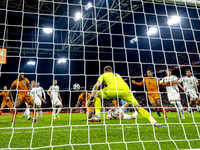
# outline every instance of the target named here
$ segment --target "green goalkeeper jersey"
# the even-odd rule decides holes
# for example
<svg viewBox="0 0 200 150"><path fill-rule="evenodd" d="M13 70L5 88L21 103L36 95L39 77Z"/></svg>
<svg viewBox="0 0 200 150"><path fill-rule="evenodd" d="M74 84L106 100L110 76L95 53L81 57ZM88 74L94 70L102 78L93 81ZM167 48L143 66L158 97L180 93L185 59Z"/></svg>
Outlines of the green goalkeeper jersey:
<svg viewBox="0 0 200 150"><path fill-rule="evenodd" d="M119 74L108 72L109 73L105 73L101 75L98 79L98 81L102 82L101 83L105 82L107 86L107 89L109 89L113 91L129 91L129 86L127 84L122 78Z"/></svg>

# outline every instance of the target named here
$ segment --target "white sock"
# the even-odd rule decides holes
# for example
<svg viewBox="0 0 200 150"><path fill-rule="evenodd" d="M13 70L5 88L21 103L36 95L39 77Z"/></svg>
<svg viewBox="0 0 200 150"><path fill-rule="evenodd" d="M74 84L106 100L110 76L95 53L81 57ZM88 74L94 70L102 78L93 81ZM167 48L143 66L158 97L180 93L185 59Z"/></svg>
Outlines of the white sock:
<svg viewBox="0 0 200 150"><path fill-rule="evenodd" d="M131 115L124 114L124 117L121 119L131 119Z"/></svg>
<svg viewBox="0 0 200 150"><path fill-rule="evenodd" d="M26 115L27 111L27 109L26 109L23 115L24 117Z"/></svg>
<svg viewBox="0 0 200 150"><path fill-rule="evenodd" d="M189 105L188 107L188 111L191 111L191 107Z"/></svg>
<svg viewBox="0 0 200 150"><path fill-rule="evenodd" d="M55 117L56 112L56 108L53 108L53 117Z"/></svg>
<svg viewBox="0 0 200 150"><path fill-rule="evenodd" d="M182 116L184 116L183 109L183 108L180 101L177 101L178 108Z"/></svg>
<svg viewBox="0 0 200 150"><path fill-rule="evenodd" d="M40 117L42 117L42 109L40 112Z"/></svg>
<svg viewBox="0 0 200 150"><path fill-rule="evenodd" d="M27 117L29 118L30 113L30 109L28 107L26 110Z"/></svg>
<svg viewBox="0 0 200 150"><path fill-rule="evenodd" d="M136 118L138 114L138 112L136 111L131 115L134 116Z"/></svg>
<svg viewBox="0 0 200 150"><path fill-rule="evenodd" d="M61 113L62 108L58 108L57 115L59 115L60 111Z"/></svg>

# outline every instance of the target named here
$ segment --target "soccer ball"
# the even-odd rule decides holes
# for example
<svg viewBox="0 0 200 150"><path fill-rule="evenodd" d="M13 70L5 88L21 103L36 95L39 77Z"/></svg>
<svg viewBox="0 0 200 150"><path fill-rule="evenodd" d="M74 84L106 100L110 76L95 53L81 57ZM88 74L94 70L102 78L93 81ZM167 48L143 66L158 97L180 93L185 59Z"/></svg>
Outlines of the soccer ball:
<svg viewBox="0 0 200 150"><path fill-rule="evenodd" d="M77 83L76 82L73 86L74 91L75 90L79 90L80 89L80 85Z"/></svg>

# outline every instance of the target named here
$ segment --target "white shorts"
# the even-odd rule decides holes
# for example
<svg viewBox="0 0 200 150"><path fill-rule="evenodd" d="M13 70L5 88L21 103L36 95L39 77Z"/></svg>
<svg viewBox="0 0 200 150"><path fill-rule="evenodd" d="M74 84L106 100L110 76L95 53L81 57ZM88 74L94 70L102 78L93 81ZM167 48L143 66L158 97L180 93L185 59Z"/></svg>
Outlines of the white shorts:
<svg viewBox="0 0 200 150"><path fill-rule="evenodd" d="M37 105L41 105L42 103L41 104L41 99L39 98L35 98L35 104Z"/></svg>
<svg viewBox="0 0 200 150"><path fill-rule="evenodd" d="M180 94L176 91L170 91L172 92L167 92L168 98L169 101L174 100L180 100Z"/></svg>
<svg viewBox="0 0 200 150"><path fill-rule="evenodd" d="M57 98L59 97L56 97L51 100L53 106L55 104L58 105L62 105L61 101Z"/></svg>
<svg viewBox="0 0 200 150"><path fill-rule="evenodd" d="M190 98L190 100L195 101L198 96L196 92L197 91L188 91L187 93Z"/></svg>

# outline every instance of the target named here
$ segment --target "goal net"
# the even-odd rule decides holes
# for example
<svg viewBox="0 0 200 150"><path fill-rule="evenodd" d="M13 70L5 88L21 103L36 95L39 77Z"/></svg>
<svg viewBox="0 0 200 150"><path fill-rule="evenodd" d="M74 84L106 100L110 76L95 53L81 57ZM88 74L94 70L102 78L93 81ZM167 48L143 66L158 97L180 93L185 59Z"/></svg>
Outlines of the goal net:
<svg viewBox="0 0 200 150"><path fill-rule="evenodd" d="M35 80L45 90L46 100L42 101L42 115L40 120L40 111L36 122L28 121L26 116L22 117L26 108L24 101L19 108L14 108L18 113L14 123L9 123L12 119L10 113L14 110L4 105L3 99L5 95L1 94L1 107L0 130L0 149L39 149L100 150L163 149L195 149L200 148L200 115L197 110L196 101L191 108L191 117L187 112L190 101L189 97L180 87L180 97L184 112L185 119L180 117L177 107L170 104L166 90L166 86L158 85L161 103L167 114L167 119L161 111L159 117L155 109L162 110L159 106L153 107L148 97L145 84L138 86L131 81L142 82L147 76L147 71L151 70L155 78L162 80L166 75L166 69L172 69L172 75L177 76L178 80L184 78L186 69L191 69L193 75L198 79L200 78L200 57L199 53L200 47L200 2L193 0L72 0L0 0L0 6L0 73L0 87L2 92L7 92L5 86L10 89L11 85L18 77L19 71L23 71L25 77L30 81ZM100 75L104 73L103 70L105 66L111 66L114 73L120 74L129 87L141 107L146 109L163 127L156 128L145 118L140 114L134 119L106 119L112 104L114 100L118 108L122 106L121 99L101 99L101 122L89 122L88 117L89 110L78 99L82 91L91 92ZM62 108L61 112L54 116L51 98L47 93L49 88L54 90L54 79L57 80ZM129 105L127 109L127 115L131 115L137 110ZM19 89L13 89L12 96L16 103ZM77 83L81 86L79 90L74 90L73 85ZM59 111L58 105L55 110ZM200 87L196 86L198 92ZM30 107L31 111L36 109ZM79 107L76 105L80 102Z"/></svg>

